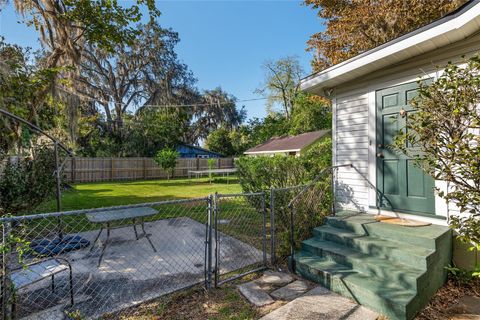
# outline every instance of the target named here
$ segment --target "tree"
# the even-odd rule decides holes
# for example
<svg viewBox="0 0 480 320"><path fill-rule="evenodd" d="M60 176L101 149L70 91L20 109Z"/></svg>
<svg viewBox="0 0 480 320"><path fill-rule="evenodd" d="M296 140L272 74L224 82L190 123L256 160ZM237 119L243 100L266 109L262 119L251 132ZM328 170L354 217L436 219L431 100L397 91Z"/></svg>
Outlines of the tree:
<svg viewBox="0 0 480 320"><path fill-rule="evenodd" d="M449 63L439 78L431 84L420 83L419 94L411 103L418 110L414 113L408 115L409 119L406 128L402 130L396 138L394 146L397 150L416 160L418 165L422 167L424 171L435 179L445 181L449 184L449 190L439 190L438 194L448 202L456 204L460 208L461 216L452 216L451 225L458 231L460 239L480 250L480 133L480 109L480 56L475 56L467 61L463 68ZM406 148L413 145L418 148Z"/></svg>
<svg viewBox="0 0 480 320"><path fill-rule="evenodd" d="M268 115L263 119L253 118L255 119L250 120L248 124L250 132L251 145L254 146L264 142L275 136L282 136L287 135L290 129L290 122L281 114L277 113L273 113Z"/></svg>
<svg viewBox="0 0 480 320"><path fill-rule="evenodd" d="M305 4L318 11L318 17L325 21L326 30L312 35L307 43L309 50L315 53L312 66L315 71L320 71L332 65L339 63L360 53L375 47L429 23L462 5L467 0L440 0L434 1L412 0L373 1L355 0L340 0L336 1L326 0L305 0Z"/></svg>
<svg viewBox="0 0 480 320"><path fill-rule="evenodd" d="M117 0L106 1L76 0L14 0L13 4L17 12L22 15L26 24L34 26L40 35L40 40L44 50L44 56L41 67L46 70L58 69L51 81L51 87L38 90L34 102L37 106L43 104L53 92L55 97L63 100L66 106L65 111L68 127L75 129L77 123L78 111L81 101L75 94L77 90L77 83L76 79L79 73L78 67L82 61L85 45L89 45L97 47L109 53L115 52L116 46L123 43L132 43L141 31L136 29L133 23L138 22L142 17L141 7L146 6L151 20L155 19L160 13L155 6L154 0L136 0L131 6L119 5ZM69 130L71 141L75 140L75 130ZM60 93L52 90L61 89Z"/></svg>
<svg viewBox="0 0 480 320"><path fill-rule="evenodd" d="M169 146L175 145L180 142L186 126L188 122L188 116L185 112L173 110L167 110L155 108L144 108L138 112L133 116L129 116L126 122L126 134L124 138L121 142L123 146L123 156L140 156L149 157L154 156L155 150L163 149Z"/></svg>
<svg viewBox="0 0 480 320"><path fill-rule="evenodd" d="M47 68L63 65L79 65L85 43L95 44L109 52L114 52L117 44L122 43L131 43L140 32L130 23L139 21L143 17L139 7L146 3L151 19L157 17L160 13L156 8L153 0L138 0L129 7L118 4L117 0L107 1L75 0L13 0L15 8L23 17L28 25L33 25L40 34L40 40L48 51Z"/></svg>
<svg viewBox="0 0 480 320"><path fill-rule="evenodd" d="M253 146L252 143L251 135L251 131L248 125L243 124L237 128L231 131L230 132L229 136L234 150L235 150L235 156L241 156L248 149Z"/></svg>
<svg viewBox="0 0 480 320"><path fill-rule="evenodd" d="M140 32L137 38L131 43L122 43L116 46L115 52L111 53L97 46L87 45L82 59L81 70L78 80L82 85L79 89L80 93L94 100L104 111L109 132L118 132L122 129L124 116L129 109L138 109L145 105L160 104L160 105L192 103L198 96L193 86L196 81L186 65L179 62L175 51L175 47L179 41L178 33L161 28L155 20L145 25L140 24L136 27Z"/></svg>
<svg viewBox="0 0 480 320"><path fill-rule="evenodd" d="M264 95L267 95L268 99L267 104L267 110L271 112L279 105L282 112L287 119L289 119L293 108L293 105L297 95L300 91L300 82L303 72L297 57L287 57L274 61L269 60L264 62L263 67L265 74L264 84L254 92Z"/></svg>
<svg viewBox="0 0 480 320"><path fill-rule="evenodd" d="M316 96L300 93L295 100L295 106L292 113L290 124L289 134L293 135L297 135L302 133L331 128L332 120L331 108L328 102L321 98Z"/></svg>
<svg viewBox="0 0 480 320"><path fill-rule="evenodd" d="M176 161L179 156L179 154L176 150L169 148L164 148L156 154L154 161L163 169L167 172L167 176L169 180L171 175L172 177L176 166Z"/></svg>
<svg viewBox="0 0 480 320"><path fill-rule="evenodd" d="M217 152L225 156L233 156L237 153L233 146L231 137L230 133L227 129L223 128L219 128L209 134L206 140L206 145L208 149L212 151Z"/></svg>
<svg viewBox="0 0 480 320"><path fill-rule="evenodd" d="M48 92L51 87L51 81L55 77L58 70L54 68L46 69L40 68L30 61L36 61L28 49L6 43L0 37L0 107L9 111L27 120L40 126L44 129L50 129L56 125L56 119L59 113L54 110L62 108L50 99L43 99L43 93ZM4 117L0 117L0 151L4 153L14 152L21 155L25 149L30 148L32 141L35 136L29 129L21 124L17 121Z"/></svg>
<svg viewBox="0 0 480 320"><path fill-rule="evenodd" d="M222 127L228 130L231 130L239 126L246 119L246 112L244 108L237 108L236 103L236 98L218 87L212 90L205 90L203 93L198 106L193 109L193 115L190 134L188 142L193 143L197 143L199 140L206 139L210 133Z"/></svg>

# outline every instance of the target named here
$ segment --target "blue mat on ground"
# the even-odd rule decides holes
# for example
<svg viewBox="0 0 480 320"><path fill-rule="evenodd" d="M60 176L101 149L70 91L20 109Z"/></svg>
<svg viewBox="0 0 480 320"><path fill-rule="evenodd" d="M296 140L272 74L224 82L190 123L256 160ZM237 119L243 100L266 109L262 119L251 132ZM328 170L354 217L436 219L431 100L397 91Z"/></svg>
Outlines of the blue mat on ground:
<svg viewBox="0 0 480 320"><path fill-rule="evenodd" d="M77 235L78 236L65 236L61 238L58 237L53 239L43 239L33 240L30 245L30 248L35 252L41 255L48 256L54 256L60 254L77 250L88 247L90 245L90 241L83 238Z"/></svg>

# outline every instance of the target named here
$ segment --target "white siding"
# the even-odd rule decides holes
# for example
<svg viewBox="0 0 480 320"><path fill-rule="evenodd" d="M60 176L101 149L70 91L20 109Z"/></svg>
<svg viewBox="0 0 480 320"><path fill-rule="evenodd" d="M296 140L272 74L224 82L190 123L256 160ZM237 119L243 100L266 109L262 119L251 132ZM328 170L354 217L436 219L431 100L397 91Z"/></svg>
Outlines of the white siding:
<svg viewBox="0 0 480 320"><path fill-rule="evenodd" d="M435 77L439 75L438 66L443 66L449 61L459 64L464 62L463 55L467 57L480 52L480 33L466 39L446 47L422 54L398 64L383 69L335 88L335 95L333 101L333 112L334 164L354 164L372 184L376 186L375 135L375 92L380 89L408 82L416 81L421 77ZM337 175L336 194L336 207L365 211L374 206L376 197L374 189L368 187L368 182L352 169L348 168L340 168ZM458 209L452 202L448 206L443 199L436 197L435 203L437 215L446 216L458 213ZM445 182L437 181L436 186L442 189L446 189Z"/></svg>
<svg viewBox="0 0 480 320"><path fill-rule="evenodd" d="M335 105L334 126L335 130L334 161L336 165L347 164L351 164L366 176L368 172L368 148L369 144L368 133L368 96L366 90L350 94L337 96L335 100ZM338 169L335 189L336 195L336 204L337 208L349 209L363 211L368 210L368 185L364 178L352 168L346 167L342 167Z"/></svg>

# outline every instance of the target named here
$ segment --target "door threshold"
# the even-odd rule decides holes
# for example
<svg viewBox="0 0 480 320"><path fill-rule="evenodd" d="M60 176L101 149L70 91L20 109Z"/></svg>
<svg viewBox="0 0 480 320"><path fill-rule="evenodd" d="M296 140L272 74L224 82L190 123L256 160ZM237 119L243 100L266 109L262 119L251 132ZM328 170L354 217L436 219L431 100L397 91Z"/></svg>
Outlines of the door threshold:
<svg viewBox="0 0 480 320"><path fill-rule="evenodd" d="M448 223L446 217L442 216L428 214L416 213L400 212L396 212L389 210L374 207L370 207L367 212L367 213L371 214L388 216L392 217L396 217L404 219L408 219L426 222L437 225L448 226Z"/></svg>

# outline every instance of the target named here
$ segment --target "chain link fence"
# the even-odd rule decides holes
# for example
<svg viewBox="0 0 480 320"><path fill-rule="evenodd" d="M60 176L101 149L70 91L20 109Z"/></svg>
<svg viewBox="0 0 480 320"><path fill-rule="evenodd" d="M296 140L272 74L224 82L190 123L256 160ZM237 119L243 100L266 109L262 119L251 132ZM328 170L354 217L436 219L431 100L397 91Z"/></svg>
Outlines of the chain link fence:
<svg viewBox="0 0 480 320"><path fill-rule="evenodd" d="M267 264L267 215L265 193L242 193L244 194L215 195L215 255L216 285L220 285L225 282L234 279L251 272L265 268Z"/></svg>
<svg viewBox="0 0 480 320"><path fill-rule="evenodd" d="M270 216L272 229L271 236L271 263L276 264L284 262L292 253L292 249L298 250L303 240L310 238L313 234L313 229L322 225L326 216L333 214L333 194L332 181L334 180L335 170L328 170L317 180L305 185L294 186L285 188L277 188L271 189L270 200Z"/></svg>
<svg viewBox="0 0 480 320"><path fill-rule="evenodd" d="M132 205L2 218L0 222L3 229L1 252L2 279L0 284L1 294L2 319L59 319L66 315L72 318L93 319L108 315L118 318L128 316L128 307L140 304L166 294L200 284L209 288L265 268L271 263L283 262L290 254L292 229L295 248L310 235L313 229L321 224L324 217L330 213L332 193L329 175L313 184L272 190L268 193L217 194L202 198L145 203Z"/></svg>
<svg viewBox="0 0 480 320"><path fill-rule="evenodd" d="M265 243L265 200L263 194L243 195L220 195L203 198L157 202L124 206L6 218L0 220L3 229L1 298L3 319L61 319L66 315L74 318L95 319L107 314L113 314L116 319L127 315L125 309L172 292L200 284L211 285L212 275L220 284L236 273L257 269L266 260Z"/></svg>

